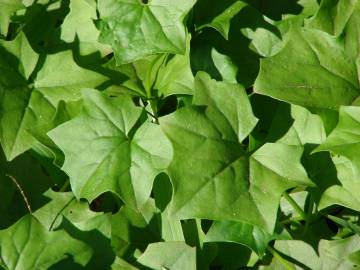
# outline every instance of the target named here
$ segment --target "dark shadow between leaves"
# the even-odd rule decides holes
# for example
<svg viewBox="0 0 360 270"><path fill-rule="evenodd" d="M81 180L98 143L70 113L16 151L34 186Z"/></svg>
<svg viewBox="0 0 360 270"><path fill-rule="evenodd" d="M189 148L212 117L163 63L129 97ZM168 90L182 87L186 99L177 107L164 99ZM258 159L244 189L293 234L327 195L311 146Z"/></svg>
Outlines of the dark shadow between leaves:
<svg viewBox="0 0 360 270"><path fill-rule="evenodd" d="M310 153L319 145L309 144L304 145L304 151L302 156L301 161L304 167L308 173L309 177L317 186L308 188L316 204L318 204L324 191L330 187L336 185L343 186L337 176L338 175L337 170L332 160L329 152L324 152Z"/></svg>
<svg viewBox="0 0 360 270"><path fill-rule="evenodd" d="M299 4L299 0L286 0L282 1L274 0L244 0L244 1L258 9L261 13L274 20L281 20L283 15L287 14L291 14L295 15L301 13L303 9L303 7Z"/></svg>
<svg viewBox="0 0 360 270"><path fill-rule="evenodd" d="M68 254L66 254L67 256L68 257L51 266L48 270L62 270L66 269L67 270L83 270L87 269L83 266L74 261L74 259L72 255ZM105 268L104 270L106 270Z"/></svg>
<svg viewBox="0 0 360 270"><path fill-rule="evenodd" d="M86 243L92 247L93 251L93 256L87 264L83 269L90 270L95 269L93 270L102 269L110 269L112 264L115 259L115 254L111 246L111 240L105 236L99 231L95 229L88 231L82 231L76 227L69 221L65 218L63 218L62 222L59 228L63 229L69 233L73 237Z"/></svg>

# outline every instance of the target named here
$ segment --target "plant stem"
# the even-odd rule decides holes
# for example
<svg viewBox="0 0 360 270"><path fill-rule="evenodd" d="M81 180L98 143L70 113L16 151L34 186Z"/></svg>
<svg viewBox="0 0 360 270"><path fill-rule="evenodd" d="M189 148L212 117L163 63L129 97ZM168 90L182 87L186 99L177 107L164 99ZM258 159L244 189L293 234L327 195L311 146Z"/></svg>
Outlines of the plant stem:
<svg viewBox="0 0 360 270"><path fill-rule="evenodd" d="M305 221L305 227L303 233L303 235L306 235L310 224L310 220L314 206L314 202L310 194L309 196L309 206L307 210Z"/></svg>
<svg viewBox="0 0 360 270"><path fill-rule="evenodd" d="M26 206L30 214L32 214L32 210L29 202L27 197L26 196L24 191L21 187L20 185L15 178L11 175L6 174L7 177L11 179L16 186L17 188L20 192L22 196Z"/></svg>
<svg viewBox="0 0 360 270"><path fill-rule="evenodd" d="M295 269L290 265L288 261L287 261L282 257L281 256L275 249L270 246L268 246L267 249L273 256L275 258L286 268L284 269L293 270Z"/></svg>
<svg viewBox="0 0 360 270"><path fill-rule="evenodd" d="M294 209L301 217L302 219L306 220L306 215L302 208L298 205L294 199L285 191L283 194L284 197L290 204Z"/></svg>
<svg viewBox="0 0 360 270"><path fill-rule="evenodd" d="M158 124L158 111L157 106L158 104L156 99L152 100L149 100L149 103L152 111L153 117L153 122L157 124Z"/></svg>
<svg viewBox="0 0 360 270"><path fill-rule="evenodd" d="M67 179L59 190L59 192L65 192L69 185L70 184L69 179Z"/></svg>

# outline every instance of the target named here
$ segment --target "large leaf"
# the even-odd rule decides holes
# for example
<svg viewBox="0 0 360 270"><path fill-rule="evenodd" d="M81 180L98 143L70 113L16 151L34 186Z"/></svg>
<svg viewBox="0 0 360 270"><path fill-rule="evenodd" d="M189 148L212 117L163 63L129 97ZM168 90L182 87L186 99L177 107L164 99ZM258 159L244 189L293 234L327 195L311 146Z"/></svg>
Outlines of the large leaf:
<svg viewBox="0 0 360 270"><path fill-rule="evenodd" d="M153 0L144 2L136 0L114 0L108 1L102 0L98 2L98 7L101 19L100 26L100 41L109 44L113 47L118 64L128 63L149 55L163 53L167 53L184 54L186 46L186 33L183 21L188 12L194 4L195 0L178 0L174 1L166 0Z"/></svg>
<svg viewBox="0 0 360 270"><path fill-rule="evenodd" d="M160 125L172 143L174 150L173 160L168 170L174 187L174 193L172 203L172 211L175 216L182 218L202 218L220 220L225 219L244 222L259 226L268 232L272 232L275 224L276 214L281 194L287 189L298 184L310 184L305 171L300 164L300 159L302 152L302 147L279 144L267 144L251 155L247 154L240 145L238 138L239 132L231 126L233 114L219 111L217 103L230 97L229 93L215 94L224 88L210 88L209 91L213 91L210 101L201 104L209 104L205 110L198 107L187 107L160 119ZM251 114L247 110L243 117L251 118ZM244 96L239 95L238 100L244 99Z"/></svg>
<svg viewBox="0 0 360 270"><path fill-rule="evenodd" d="M89 260L92 254L91 248L84 243L71 237L66 231L58 231L50 232L42 226L36 218L28 214L13 226L5 230L0 231L0 248L1 260L7 269L47 269L54 264L71 256L77 264L85 265Z"/></svg>
<svg viewBox="0 0 360 270"><path fill-rule="evenodd" d="M29 100L31 91L27 84L27 80L34 69L38 59L38 55L33 51L24 35L20 33L14 41L4 41L0 40L0 49L1 53L0 62L0 68L2 75L0 78L0 105L1 103L0 133L1 143L5 154L8 160L11 160L19 154L26 150L27 145L33 142L30 136L21 131L23 124L23 119Z"/></svg>
<svg viewBox="0 0 360 270"><path fill-rule="evenodd" d="M3 77L9 80L12 78L14 86L10 82L2 87L2 103L4 104L2 108L2 143L4 151L8 160L12 159L34 145L36 141L32 134L35 133L44 136L54 125L53 121L60 101L74 101L81 97L80 89L84 87L96 87L108 79L106 77L95 72L80 67L74 61L71 51L66 51L54 55L48 56L37 75L33 90L28 86L24 78L17 74L9 74L9 77ZM23 52L22 63L19 67L23 74L28 76L35 66L37 59L29 45L23 45L21 48L18 44L16 48ZM20 43L23 39L19 38L15 41Z"/></svg>
<svg viewBox="0 0 360 270"><path fill-rule="evenodd" d="M295 104L308 107L327 109L338 109L340 105L349 105L359 96L360 90L356 64L354 60L348 56L343 45L339 39L319 30L307 29L293 29L288 38L289 41L282 51L276 55L262 60L261 65L260 72L254 86L256 92Z"/></svg>
<svg viewBox="0 0 360 270"><path fill-rule="evenodd" d="M115 98L109 98L95 90L83 90L84 109L80 116L52 130L49 135L65 154L65 162L62 169L67 172L70 178L72 188L77 198L85 198L91 201L104 192L109 191L116 193L127 203L135 207L141 206L147 200L150 195L153 180L157 174L166 168L171 158L171 146L157 125L145 123L134 133L134 126L142 113L142 109L135 106L129 96L122 96Z"/></svg>

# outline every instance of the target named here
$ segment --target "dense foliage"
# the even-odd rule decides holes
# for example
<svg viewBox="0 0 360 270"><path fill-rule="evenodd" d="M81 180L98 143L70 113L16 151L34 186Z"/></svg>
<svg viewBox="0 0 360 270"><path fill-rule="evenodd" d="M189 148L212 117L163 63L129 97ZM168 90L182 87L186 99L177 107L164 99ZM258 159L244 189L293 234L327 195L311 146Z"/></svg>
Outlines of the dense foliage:
<svg viewBox="0 0 360 270"><path fill-rule="evenodd" d="M19 270L50 269L128 269L188 270L203 269L308 269L339 270L354 269L360 265L360 1L355 0L24 0L0 0L0 233L0 269Z"/></svg>

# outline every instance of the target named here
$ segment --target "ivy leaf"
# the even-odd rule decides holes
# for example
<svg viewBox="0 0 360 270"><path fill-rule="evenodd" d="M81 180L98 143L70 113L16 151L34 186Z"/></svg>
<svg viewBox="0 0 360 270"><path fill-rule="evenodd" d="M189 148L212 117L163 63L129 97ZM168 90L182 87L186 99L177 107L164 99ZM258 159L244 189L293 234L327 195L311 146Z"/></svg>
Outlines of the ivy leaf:
<svg viewBox="0 0 360 270"><path fill-rule="evenodd" d="M15 40L11 41L6 41L0 40L0 50L1 54L0 61L0 69L3 74L0 79L0 105L1 110L0 123L0 141L7 159L11 160L27 149L27 145L34 143L30 136L21 132L23 122L23 118L30 98L31 90L27 84L27 80L33 71L38 60L38 55L33 51L26 38L23 34L19 34Z"/></svg>
<svg viewBox="0 0 360 270"><path fill-rule="evenodd" d="M356 63L353 59L348 56L340 40L322 31L311 29L298 29L294 28L288 37L289 41L282 51L274 56L267 58L261 60L261 66L259 75L255 83L254 88L256 92L262 94L291 103L307 107L327 109L338 109L340 105L349 105L360 95L360 91Z"/></svg>
<svg viewBox="0 0 360 270"><path fill-rule="evenodd" d="M253 115L251 106L246 94L245 89L238 85L212 80L208 74L204 72L199 72L196 77L195 84L196 89L193 104L200 106L207 106L206 113L207 117L212 120L217 127L224 135L224 139L234 140L238 139L239 142L242 142L254 128L257 122L257 118ZM221 118L225 119L225 121L216 121ZM227 132L231 129L231 133Z"/></svg>
<svg viewBox="0 0 360 270"><path fill-rule="evenodd" d="M195 270L196 268L196 252L195 248L187 246L184 242L160 242L158 243L150 244L143 254L138 258L137 262L144 266L149 268L158 270L169 269L180 270L184 269Z"/></svg>
<svg viewBox="0 0 360 270"><path fill-rule="evenodd" d="M231 242L238 243L244 245L248 247L257 253L260 257L264 255L267 246L269 242L273 239L272 235L262 230L255 226L249 224L237 222L229 221L217 221L212 225L210 229L206 235L205 242Z"/></svg>
<svg viewBox="0 0 360 270"><path fill-rule="evenodd" d="M157 74L156 82L154 86L159 92L159 96L161 95L165 97L175 94L180 95L192 95L194 91L194 77L192 73L190 62L190 36L188 36L186 50L185 55L169 55L166 62L160 68Z"/></svg>
<svg viewBox="0 0 360 270"><path fill-rule="evenodd" d="M360 150L360 107L352 106L341 106L339 113L339 123L333 131L328 137L326 141L317 148L316 151L329 151L335 154L343 156L350 160L354 164L356 168L356 174L360 174L360 158L358 154Z"/></svg>
<svg viewBox="0 0 360 270"><path fill-rule="evenodd" d="M54 264L70 256L78 263L84 266L89 260L92 254L91 248L84 243L71 237L69 234L62 230L50 232L42 226L36 218L28 214L10 228L0 231L0 248L1 260L6 268L11 269L47 269Z"/></svg>
<svg viewBox="0 0 360 270"><path fill-rule="evenodd" d="M360 250L360 238L357 234L352 236L344 239L334 240L321 240L319 244L319 250L321 265L322 269L336 270L337 269L351 269L355 268L354 263L350 260L351 256L356 252Z"/></svg>
<svg viewBox="0 0 360 270"><path fill-rule="evenodd" d="M65 18L61 26L61 39L68 43L75 42L77 38L79 40L80 52L83 55L85 55L99 51L103 55L111 52L110 46L98 42L98 37L100 33L96 28L93 20L97 19L96 10L96 2L92 0L82 0L78 1L70 1L70 11Z"/></svg>
<svg viewBox="0 0 360 270"><path fill-rule="evenodd" d="M171 158L171 146L157 125L145 122L132 136L134 127L143 111L141 108L135 106L129 96L120 96L116 98L110 98L94 90L83 90L84 110L77 118L63 124L49 132L49 137L65 152L65 162L62 169L69 175L73 192L77 198L85 198L91 201L104 192L110 191L119 195L123 201L136 208L144 204L150 195L153 180L157 174L166 168Z"/></svg>
<svg viewBox="0 0 360 270"><path fill-rule="evenodd" d="M8 28L10 21L11 16L18 10L19 10L24 7L22 3L22 0L1 0L0 3L0 34L4 36L6 36L8 32Z"/></svg>
<svg viewBox="0 0 360 270"><path fill-rule="evenodd" d="M322 208L335 204L339 204L356 210L360 210L358 206L357 192L360 190L360 186L357 180L360 175L360 161L358 153L360 150L360 108L353 106L341 106L339 113L339 123L333 131L328 137L327 140L314 150L315 152L328 151L335 155L340 155L340 157L333 156L333 161L336 167L338 177L340 182L327 188L321 196L321 199L319 207Z"/></svg>
<svg viewBox="0 0 360 270"><path fill-rule="evenodd" d="M137 0L114 0L108 1L102 0L98 2L98 8L101 19L99 26L101 32L100 37L100 41L111 45L115 53L115 56L118 64L122 64L131 62L149 55L163 53L184 54L186 49L186 31L183 22L184 18L195 3L195 0L178 0L174 1L166 0L151 0L147 3Z"/></svg>
<svg viewBox="0 0 360 270"><path fill-rule="evenodd" d="M107 80L107 77L79 66L74 61L71 51L65 51L47 57L41 69L37 74L33 87L29 86L23 77L18 74L12 74L8 77L13 79L14 86L9 85L0 89L3 93L2 101L3 105L1 136L1 140L6 157L10 160L32 147L37 142L32 133L40 134L44 136L54 125L53 121L57 111L59 103L62 100L67 102L77 100L81 97L80 89L84 87L95 87ZM29 45L25 46L29 51L22 49L25 60L23 65L28 64L27 68L34 66L36 57L30 54L34 54ZM29 74L31 71L24 71L24 74Z"/></svg>
<svg viewBox="0 0 360 270"><path fill-rule="evenodd" d="M170 115L160 119L160 125L171 142L174 150L174 156L168 170L174 189L172 204L172 212L174 216L184 219L193 218L201 218L219 220L230 220L244 222L258 226L268 232L272 233L275 223L277 209L281 195L286 189L300 184L311 185L305 171L300 162L302 147L279 144L266 144L250 156L245 152L239 142L238 135L238 129L233 129L232 122L233 114L219 111L216 103L230 99L233 92L220 94L223 88L209 88L209 91L213 91L211 99L200 104L209 104L206 108L196 107L185 107ZM242 100L246 105L246 99L240 94L237 100ZM248 119L252 114L247 114Z"/></svg>

